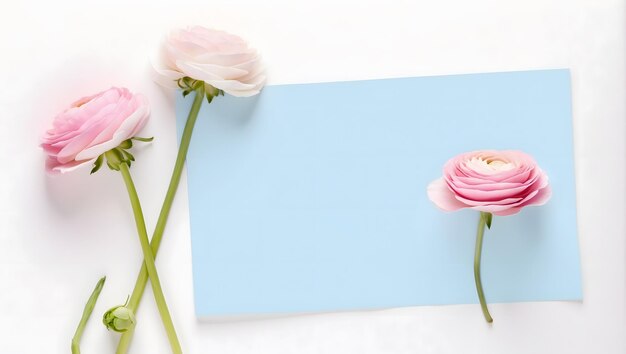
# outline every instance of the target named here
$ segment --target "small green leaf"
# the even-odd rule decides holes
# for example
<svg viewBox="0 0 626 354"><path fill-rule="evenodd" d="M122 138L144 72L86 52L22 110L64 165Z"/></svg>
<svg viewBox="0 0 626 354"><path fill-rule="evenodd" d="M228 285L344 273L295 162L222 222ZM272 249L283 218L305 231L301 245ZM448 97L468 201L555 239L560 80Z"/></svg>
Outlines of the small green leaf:
<svg viewBox="0 0 626 354"><path fill-rule="evenodd" d="M193 90L197 90L203 87L205 82L198 80L194 82L192 86L191 86Z"/></svg>
<svg viewBox="0 0 626 354"><path fill-rule="evenodd" d="M183 82L186 86L188 88L192 87L195 81L195 80L188 76L186 76L182 78Z"/></svg>
<svg viewBox="0 0 626 354"><path fill-rule="evenodd" d="M122 149L127 149L132 148L133 144L131 139L126 139L128 140L124 140L118 147Z"/></svg>
<svg viewBox="0 0 626 354"><path fill-rule="evenodd" d="M133 155L129 152L125 150L122 150L122 152L125 158L125 160L134 161L135 161L135 159Z"/></svg>
<svg viewBox="0 0 626 354"><path fill-rule="evenodd" d="M128 167L131 167L131 161L133 161L128 158L127 154L131 155L130 154L124 150L119 148L116 148L112 150L120 161L120 164L123 163L127 164ZM134 161L134 156L133 159ZM119 164L118 167L119 169Z"/></svg>
<svg viewBox="0 0 626 354"><path fill-rule="evenodd" d="M118 171L120 170L120 164L125 163L127 163L123 153L123 150L119 148L115 148L106 152L105 155L107 162L108 167L113 170Z"/></svg>
<svg viewBox="0 0 626 354"><path fill-rule="evenodd" d="M208 103L211 103L214 98L219 96L223 96L224 95L224 91L213 86L205 83L204 86L206 96Z"/></svg>
<svg viewBox="0 0 626 354"><path fill-rule="evenodd" d="M94 163L93 168L90 173L91 174L92 174L98 171L101 167L104 159L104 155L102 154L98 156L98 157Z"/></svg>
<svg viewBox="0 0 626 354"><path fill-rule="evenodd" d="M125 160L123 150L119 148L115 148L111 150L116 157L117 157L118 161L122 162Z"/></svg>
<svg viewBox="0 0 626 354"><path fill-rule="evenodd" d="M494 214L488 213L484 213L485 221L486 224L489 229L491 228L492 221L493 215Z"/></svg>
<svg viewBox="0 0 626 354"><path fill-rule="evenodd" d="M185 90L182 92L184 98L185 97L190 93L190 91L186 90Z"/></svg>
<svg viewBox="0 0 626 354"><path fill-rule="evenodd" d="M119 165L122 161L123 157L120 152L115 149L113 149L106 152L105 153L105 157L107 162L107 166L111 169L117 171L119 171Z"/></svg>
<svg viewBox="0 0 626 354"><path fill-rule="evenodd" d="M120 170L118 165L115 165L111 164L107 159L107 166L112 170L118 171Z"/></svg>
<svg viewBox="0 0 626 354"><path fill-rule="evenodd" d="M154 138L154 137L145 138L141 137L132 137L131 139L143 142L152 142Z"/></svg>

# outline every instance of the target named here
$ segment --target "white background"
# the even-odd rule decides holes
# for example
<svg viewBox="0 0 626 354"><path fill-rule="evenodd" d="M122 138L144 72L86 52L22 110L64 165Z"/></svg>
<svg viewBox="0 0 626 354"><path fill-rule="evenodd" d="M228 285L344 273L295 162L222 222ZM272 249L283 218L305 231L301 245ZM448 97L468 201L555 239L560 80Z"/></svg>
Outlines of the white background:
<svg viewBox="0 0 626 354"><path fill-rule="evenodd" d="M99 321L104 309L123 302L132 288L141 257L130 208L120 176L105 169L91 177L87 169L57 178L45 177L38 139L56 114L76 98L119 84L147 95L153 106L152 118L143 135L156 137L155 142L135 153L138 161L133 168L149 226L152 230L168 182L176 151L173 94L157 87L149 78L149 58L168 29L193 23L223 29L243 36L263 53L270 84L569 67L572 74L579 235L584 289L584 302L491 304L495 325L486 325L477 305L411 308L223 323L200 323L194 317L186 184L182 182L157 263L178 331L186 353L564 353L625 353L625 173L624 162L625 106L625 5L618 0L434 1L259 1L250 3L235 1L117 2L53 1L37 4L26 1L3 1L0 7L0 76L3 80L0 101L0 353L66 353L84 303L100 275L109 277L83 339L83 353L113 353L118 335L106 331ZM141 310L132 352L144 354L169 353L169 348L148 286Z"/></svg>

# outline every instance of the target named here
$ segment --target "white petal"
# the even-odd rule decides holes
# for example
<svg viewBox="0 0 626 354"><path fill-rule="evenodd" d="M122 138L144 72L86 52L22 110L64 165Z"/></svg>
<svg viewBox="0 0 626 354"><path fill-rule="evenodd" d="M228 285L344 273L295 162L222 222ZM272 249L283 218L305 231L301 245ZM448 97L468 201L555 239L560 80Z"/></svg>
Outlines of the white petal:
<svg viewBox="0 0 626 354"><path fill-rule="evenodd" d="M248 81L247 83L254 85L254 88L245 90L225 90L223 91L233 96L240 97L248 97L256 95L260 92L264 85L266 80L266 75L259 74L251 80L253 81Z"/></svg>
<svg viewBox="0 0 626 354"><path fill-rule="evenodd" d="M191 61L199 63L212 64L224 66L236 66L250 61L257 57L256 50L251 49L244 52L227 54L223 53L214 53L214 52L197 55L187 61ZM185 59L181 57L180 59Z"/></svg>
<svg viewBox="0 0 626 354"><path fill-rule="evenodd" d="M192 67L205 73L210 74L216 79L224 79L228 80L237 79L248 74L248 71L232 67L223 66L211 64L189 63L180 61L181 66L177 60L177 65L184 70L189 67Z"/></svg>
<svg viewBox="0 0 626 354"><path fill-rule="evenodd" d="M224 92L230 95L237 97L250 97L256 95L260 93L260 89L251 89L249 90L224 90Z"/></svg>
<svg viewBox="0 0 626 354"><path fill-rule="evenodd" d="M152 79L158 84L164 87L171 88L176 89L174 88L179 88L178 83L177 85L177 80L185 76L183 73L177 71L166 69L159 69L153 66L153 70L151 72Z"/></svg>

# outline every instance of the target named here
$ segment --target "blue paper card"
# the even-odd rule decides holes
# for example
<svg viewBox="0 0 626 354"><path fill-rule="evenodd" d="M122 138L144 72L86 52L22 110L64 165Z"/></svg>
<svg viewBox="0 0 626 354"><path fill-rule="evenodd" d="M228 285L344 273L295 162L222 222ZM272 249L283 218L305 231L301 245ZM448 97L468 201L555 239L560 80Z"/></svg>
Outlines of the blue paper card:
<svg viewBox="0 0 626 354"><path fill-rule="evenodd" d="M515 216L495 217L485 236L482 265L483 284L488 302L576 300L582 299L576 221L570 86L569 70L536 71L424 77L329 83L269 86L258 96L250 98L220 97L201 109L187 160L195 302L198 317L318 312L442 304L477 303L472 264L478 212L467 210L448 214L439 210L427 199L426 186L441 175L445 161L462 152L483 149L519 149L533 155L550 178L554 197L543 207L528 207ZM179 133L184 125L193 97L178 97L177 110Z"/></svg>

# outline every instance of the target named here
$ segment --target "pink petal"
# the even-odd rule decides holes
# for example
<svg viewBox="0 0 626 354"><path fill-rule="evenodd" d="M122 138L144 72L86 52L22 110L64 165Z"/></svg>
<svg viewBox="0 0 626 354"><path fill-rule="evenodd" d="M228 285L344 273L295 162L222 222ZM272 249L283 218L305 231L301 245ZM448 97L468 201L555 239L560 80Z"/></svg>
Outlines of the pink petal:
<svg viewBox="0 0 626 354"><path fill-rule="evenodd" d="M494 215L499 216L504 216L513 215L519 213L522 209L522 207L511 207L513 208L505 209L500 211L496 211L492 212Z"/></svg>
<svg viewBox="0 0 626 354"><path fill-rule="evenodd" d="M509 206L522 201L522 198L504 198L499 200L487 201L479 201L465 198L457 193L454 196L456 199L468 206Z"/></svg>
<svg viewBox="0 0 626 354"><path fill-rule="evenodd" d="M46 161L46 172L52 175L65 173L73 171L82 167L85 165L94 163L95 159L86 160L82 161L72 161L68 163L62 164L58 163L58 161L49 157Z"/></svg>
<svg viewBox="0 0 626 354"><path fill-rule="evenodd" d="M121 144L125 140L132 137L144 126L147 121L147 118L149 114L149 109L147 105L142 105L128 117L124 120L118 129L109 140L105 141L100 144L92 146L82 151L76 155L76 159L80 160L94 158L105 152L114 148Z"/></svg>
<svg viewBox="0 0 626 354"><path fill-rule="evenodd" d="M453 192L449 188L447 184L444 179L440 178L430 183L427 189L427 194L429 199L438 207L443 210L448 211L454 211L468 206L466 205L456 199Z"/></svg>
<svg viewBox="0 0 626 354"><path fill-rule="evenodd" d="M540 189L536 195L532 198L528 199L522 206L538 206L543 205L551 198L552 192L551 187L547 184L544 188Z"/></svg>
<svg viewBox="0 0 626 354"><path fill-rule="evenodd" d="M500 201L504 199L511 198L516 198L518 199L523 197L525 191L529 189L530 185L523 185L518 187L510 188L506 188L491 190L484 190L481 188L462 188L455 186L451 186L452 189L460 195L468 199L475 201Z"/></svg>

